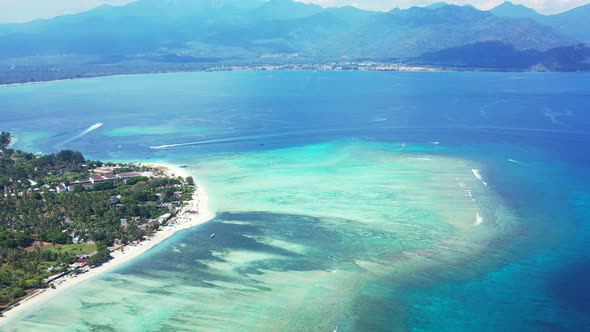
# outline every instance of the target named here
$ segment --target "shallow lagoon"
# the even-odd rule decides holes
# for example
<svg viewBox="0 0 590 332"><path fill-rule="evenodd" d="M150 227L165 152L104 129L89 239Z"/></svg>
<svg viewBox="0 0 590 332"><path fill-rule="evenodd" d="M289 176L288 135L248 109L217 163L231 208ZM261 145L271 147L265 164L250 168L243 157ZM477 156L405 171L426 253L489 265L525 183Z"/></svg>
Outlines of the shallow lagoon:
<svg viewBox="0 0 590 332"><path fill-rule="evenodd" d="M215 221L172 238L130 265L67 291L63 295L8 324L10 330L175 330L340 330L526 330L579 329L590 324L584 314L589 295L587 282L575 276L584 274L588 208L588 161L582 149L588 141L588 77L583 75L444 73L204 73L108 78L1 88L7 127L17 129L18 145L33 151L75 147L99 159L163 160L186 165L206 187L218 216ZM99 120L105 125L73 142L69 140ZM66 122L58 125L55 107L68 115ZM563 283L575 284L577 301L571 301L572 290ZM479 170L487 186L474 176L473 169ZM26 122L16 114L36 114Z"/></svg>

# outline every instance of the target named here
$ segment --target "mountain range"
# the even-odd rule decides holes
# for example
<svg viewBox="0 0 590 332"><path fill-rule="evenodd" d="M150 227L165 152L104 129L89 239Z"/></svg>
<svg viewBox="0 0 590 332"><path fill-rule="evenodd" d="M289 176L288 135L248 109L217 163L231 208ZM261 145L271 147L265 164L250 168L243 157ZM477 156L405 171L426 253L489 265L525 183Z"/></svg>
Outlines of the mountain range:
<svg viewBox="0 0 590 332"><path fill-rule="evenodd" d="M529 8L507 2L489 11L481 11L470 5L458 6L441 3L428 6L379 12L366 11L353 7L327 8L286 0L141 0L124 6L102 6L87 12L18 24L0 24L0 74L7 80L23 80L25 76L52 75L70 76L79 75L86 76L90 73L135 72L164 70L203 69L213 65L316 64L349 61L364 61L431 64L454 67L460 64L465 67L477 62L477 58L465 60L466 54L484 59L479 65L488 63L491 69L586 70L588 61L585 43L590 42L590 30L584 26L590 17L590 4L556 15L542 15ZM502 57L511 54L519 58L537 54L529 61L489 61L491 57ZM539 66L539 54L553 51L557 56L552 63ZM513 63L509 66L497 67L497 63ZM572 57L567 54L568 49L577 54ZM560 66L562 56L568 65ZM461 50L468 52L460 57Z"/></svg>
<svg viewBox="0 0 590 332"><path fill-rule="evenodd" d="M499 17L503 17L521 19L529 19L542 25L548 26L565 35L570 36L580 42L585 43L590 42L590 30L587 25L590 19L590 4L584 5L556 15L543 15L533 10L522 5L516 5L507 1L502 4L490 10L490 12Z"/></svg>

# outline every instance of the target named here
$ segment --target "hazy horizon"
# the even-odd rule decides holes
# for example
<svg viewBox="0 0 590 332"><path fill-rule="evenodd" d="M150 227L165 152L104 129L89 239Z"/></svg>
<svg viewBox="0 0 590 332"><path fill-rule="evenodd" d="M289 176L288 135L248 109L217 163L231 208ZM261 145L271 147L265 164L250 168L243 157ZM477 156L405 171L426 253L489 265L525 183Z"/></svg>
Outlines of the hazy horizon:
<svg viewBox="0 0 590 332"><path fill-rule="evenodd" d="M91 10L102 5L124 5L137 0L55 0L50 3L44 0L0 0L0 23L23 23L39 19L48 19L63 15L80 13ZM323 7L331 7L352 6L366 10L387 11L396 8L405 9L414 6L422 7L439 2L460 5L470 4L481 10L488 10L504 2L503 0L471 0L467 1L461 0L442 1L430 0L368 0L360 2L356 0L294 0L300 2L319 5ZM546 15L557 14L590 3L586 0L547 1L543 0L513 0L512 3L524 5Z"/></svg>

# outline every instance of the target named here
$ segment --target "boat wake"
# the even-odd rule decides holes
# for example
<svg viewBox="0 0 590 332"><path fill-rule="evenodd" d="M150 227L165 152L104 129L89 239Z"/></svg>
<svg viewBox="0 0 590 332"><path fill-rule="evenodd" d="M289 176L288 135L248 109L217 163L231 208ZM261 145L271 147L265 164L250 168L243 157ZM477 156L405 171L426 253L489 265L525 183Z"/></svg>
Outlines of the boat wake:
<svg viewBox="0 0 590 332"><path fill-rule="evenodd" d="M526 165L528 164L512 159L508 159L509 162L515 163L521 165Z"/></svg>
<svg viewBox="0 0 590 332"><path fill-rule="evenodd" d="M221 138L197 141L162 145L154 146L150 146L150 149L166 149L189 146L213 144L226 143L248 142L274 139L289 138L304 137L313 134L335 134L347 132L346 130L334 130L329 129L325 130L318 130L306 131L292 132L273 134L248 135L242 136Z"/></svg>
<svg viewBox="0 0 590 332"><path fill-rule="evenodd" d="M373 127L328 128L322 129L316 129L287 132L283 132L274 134L268 134L250 135L235 137L228 137L180 143L151 146L150 149L165 149L198 145L246 142L275 139L283 139L290 138L307 137L311 135L323 136L356 135L374 134L377 132L387 132L391 130L402 129L439 129L442 127L422 126L380 126L377 128ZM475 129L482 130L503 130L522 131L545 132L554 132L574 134L581 134L588 135L590 132L568 131L527 128L499 127L475 127L453 126L443 127L449 129L466 129L471 130ZM441 143L434 140L431 144L438 145Z"/></svg>
<svg viewBox="0 0 590 332"><path fill-rule="evenodd" d="M388 119L384 117L380 117L378 116L372 119L374 120L371 121L376 122L383 122L388 120Z"/></svg>
<svg viewBox="0 0 590 332"><path fill-rule="evenodd" d="M62 136L66 136L66 135L74 133L88 128L90 127L86 126L84 127L83 127L72 130L65 132L60 133L50 137L54 138Z"/></svg>
<svg viewBox="0 0 590 332"><path fill-rule="evenodd" d="M479 171L480 170L474 169L472 169L472 171L475 177L479 180L486 186L488 186L488 183L485 181L484 180Z"/></svg>
<svg viewBox="0 0 590 332"><path fill-rule="evenodd" d="M98 122L88 127L83 131L79 134L64 141L64 142L61 143L64 144L71 142L80 138L103 126L103 124L102 122Z"/></svg>

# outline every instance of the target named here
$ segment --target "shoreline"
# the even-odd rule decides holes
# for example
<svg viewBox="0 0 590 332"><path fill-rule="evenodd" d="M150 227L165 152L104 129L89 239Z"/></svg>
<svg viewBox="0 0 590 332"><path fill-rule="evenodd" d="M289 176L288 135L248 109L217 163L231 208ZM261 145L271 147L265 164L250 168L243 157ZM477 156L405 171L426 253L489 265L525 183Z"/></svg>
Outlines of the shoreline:
<svg viewBox="0 0 590 332"><path fill-rule="evenodd" d="M116 74L109 74L92 76L80 77L62 78L46 80L32 81L23 82L5 83L0 83L0 87L18 86L25 85L31 85L49 83L69 81L89 79L96 78L108 77L131 76L149 74L156 74L173 73L177 72L155 72L151 73L147 72L145 73L138 73Z"/></svg>
<svg viewBox="0 0 590 332"><path fill-rule="evenodd" d="M14 306L2 313L3 317L0 317L0 325L21 313L32 308L37 305L45 302L69 288L105 273L133 260L158 245L165 240L177 233L205 223L211 220L215 217L215 213L209 209L209 199L207 194L200 184L195 183L195 192L191 200L184 205L175 217L168 222L167 226L155 233L148 239L141 242L137 246L129 245L125 246L122 250L118 250L111 253L112 259L98 267L90 269L88 272L74 276L69 275L61 280L54 282L55 288L49 288L42 289L27 297L20 301ZM167 176L181 176L186 177L193 175L176 166L165 163L142 163L142 164L164 169ZM190 211L198 211L198 213L190 213Z"/></svg>
<svg viewBox="0 0 590 332"><path fill-rule="evenodd" d="M138 73L110 74L81 77L62 78L45 80L7 83L0 83L0 88L14 86L41 84L68 81L81 80L97 78L134 76L143 75L171 74L190 73L230 72L263 71L302 71L343 72L403 72L426 73L460 73L465 72L472 73L513 73L517 74L522 73L571 73L588 74L590 71L556 71L552 70L544 71L539 71L526 69L516 70L505 70L489 68L480 69L474 68L473 69L446 67L433 67L430 69L374 69L350 70L325 70L303 69L258 69L254 68L250 69L225 69L174 71L148 72Z"/></svg>
<svg viewBox="0 0 590 332"><path fill-rule="evenodd" d="M323 70L310 68L300 69L285 69L281 68L271 69L261 69L265 66L257 66L252 68L228 69L222 69L216 68L212 69L192 70L174 70L166 71L144 72L132 73L110 74L88 76L51 79L45 80L5 83L0 83L0 87L4 87L39 84L69 81L108 77L119 77L145 75L170 74L193 73L227 72L270 71L302 71L347 72L466 72L481 72L483 71L496 72L495 70L463 70L456 68L417 66L420 69L410 68L411 66L407 66L408 68L384 69L373 68L369 69L341 70ZM516 71L504 71L498 70L497 72L535 72L526 70Z"/></svg>

